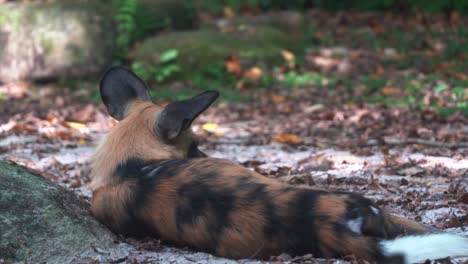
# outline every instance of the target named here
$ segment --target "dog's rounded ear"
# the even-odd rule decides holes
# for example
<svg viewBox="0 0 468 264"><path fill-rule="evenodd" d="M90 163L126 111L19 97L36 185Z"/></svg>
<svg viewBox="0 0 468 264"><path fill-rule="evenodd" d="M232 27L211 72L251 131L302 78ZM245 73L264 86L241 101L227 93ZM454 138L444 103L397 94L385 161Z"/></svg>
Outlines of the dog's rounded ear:
<svg viewBox="0 0 468 264"><path fill-rule="evenodd" d="M128 105L135 99L150 101L150 97L147 86L138 76L128 69L120 66L116 66L111 68L105 72L100 82L100 90L101 98L106 107L109 114L117 120L121 120L125 118Z"/></svg>
<svg viewBox="0 0 468 264"><path fill-rule="evenodd" d="M189 128L195 118L205 110L216 100L219 95L219 93L215 91L206 91L190 99L174 102L165 107L161 113L155 125L155 130L158 135L167 140L172 140L179 136L181 132Z"/></svg>

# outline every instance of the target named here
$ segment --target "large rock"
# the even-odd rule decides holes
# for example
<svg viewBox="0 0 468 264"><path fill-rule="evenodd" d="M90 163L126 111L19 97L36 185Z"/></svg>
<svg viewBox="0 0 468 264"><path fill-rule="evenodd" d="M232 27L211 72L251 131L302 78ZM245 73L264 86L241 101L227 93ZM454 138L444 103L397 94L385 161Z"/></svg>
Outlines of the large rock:
<svg viewBox="0 0 468 264"><path fill-rule="evenodd" d="M0 82L77 77L98 73L111 62L115 43L115 29L112 5L107 1L59 1L52 3L26 3L22 1L0 4Z"/></svg>
<svg viewBox="0 0 468 264"><path fill-rule="evenodd" d="M303 13L294 11L275 11L261 14L238 16L234 16L230 18L215 19L211 19L201 22L201 28L215 28L224 31L234 28L238 28L244 26L266 26L273 27L294 35L304 34L304 31L307 24Z"/></svg>
<svg viewBox="0 0 468 264"><path fill-rule="evenodd" d="M0 261L27 261L31 263L46 261L50 263L66 263L76 260L81 260L89 258L99 261L105 261L109 259L118 259L117 255L127 256L126 247L122 245L116 245L114 235L90 216L87 203L79 199L71 192L61 187L57 186L41 176L19 165L0 161Z"/></svg>
<svg viewBox="0 0 468 264"><path fill-rule="evenodd" d="M224 60L231 56L235 56L240 59L242 66L251 66L274 65L283 61L280 51L293 49L296 44L295 38L284 32L275 28L266 26L245 26L225 31L221 30L202 29L195 31L173 32L148 39L144 41L130 53L130 57L134 62L138 62L147 67L152 65L158 67L160 55L165 51L172 49L178 50L179 54L177 63L181 70L178 78L184 78L189 79L210 70L213 65L222 65Z"/></svg>

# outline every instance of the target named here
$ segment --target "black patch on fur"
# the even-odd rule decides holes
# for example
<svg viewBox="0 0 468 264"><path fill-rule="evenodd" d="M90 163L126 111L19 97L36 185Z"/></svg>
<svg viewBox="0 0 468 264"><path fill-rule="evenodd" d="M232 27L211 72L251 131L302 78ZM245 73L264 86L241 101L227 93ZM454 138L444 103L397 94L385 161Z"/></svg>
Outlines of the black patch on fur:
<svg viewBox="0 0 468 264"><path fill-rule="evenodd" d="M320 191L310 190L300 190L297 194L294 200L294 204L291 204L291 209L290 213L292 218L288 222L288 232L294 237L290 240L289 253L293 255L302 255L310 253L316 256L322 256L322 254L319 245L320 240L318 231L320 227L317 223L318 218L317 216L315 207L318 201L319 196L324 193Z"/></svg>
<svg viewBox="0 0 468 264"><path fill-rule="evenodd" d="M253 197L263 204L265 215L267 222L264 228L265 239L280 241L282 250L287 253L294 256L302 255L311 253L317 256L321 256L319 245L318 225L316 223L320 220L315 213L315 205L322 192L319 191L295 189L297 191L294 198L290 203L290 209L284 215L280 215L277 206L274 202L275 198L268 192L259 186L257 186L262 192ZM291 191L295 188L285 187L284 194Z"/></svg>
<svg viewBox="0 0 468 264"><path fill-rule="evenodd" d="M141 216L141 211L149 205L151 196L156 186L161 180L170 178L175 176L179 173L180 169L187 165L188 160L184 159L178 160L169 160L157 162L145 162L141 159L135 158L131 158L124 163L118 166L115 173L123 180L136 181L135 188L133 191L133 197L126 203L127 213L129 217L127 222L122 226L122 232L127 235L139 237L146 236L155 236L159 233L155 228L154 223L147 223Z"/></svg>
<svg viewBox="0 0 468 264"><path fill-rule="evenodd" d="M375 214L370 207L378 208L373 201L355 193L347 193L348 197L346 200L346 212L344 218L341 223L335 223L334 230L336 234L345 234L351 236L359 236L374 237L372 245L368 252L377 263L403 263L404 258L400 255L397 255L389 257L384 256L383 252L380 246L378 238L387 238L387 228L385 224L384 214L379 210L379 214ZM357 234L351 231L345 224L348 220L356 219L361 218L363 219L361 233L363 234Z"/></svg>
<svg viewBox="0 0 468 264"><path fill-rule="evenodd" d="M387 230L388 228L385 223L384 216L380 209L378 214L376 214L372 211L371 207L379 208L372 201L360 195L350 193L348 194L349 198L346 201L346 213L344 217L343 222L354 219L361 218L363 219L361 231L363 235L374 237L383 238L388 238ZM354 234L352 231L350 234Z"/></svg>
<svg viewBox="0 0 468 264"><path fill-rule="evenodd" d="M223 229L230 225L229 216L234 206L235 200L235 194L233 189L221 189L217 190L200 180L195 180L181 186L178 191L180 199L176 209L176 224L179 232L183 232L184 227L188 228L196 222L198 217L204 217L206 226L210 229L212 239L209 245L200 246L209 251L214 251L217 245L217 241L222 233ZM209 175L205 175L205 177L209 177Z"/></svg>
<svg viewBox="0 0 468 264"><path fill-rule="evenodd" d="M142 174L141 170L146 164L144 160L137 158L131 158L129 159L123 163L119 164L115 170L115 175L122 179L127 178L137 178Z"/></svg>
<svg viewBox="0 0 468 264"><path fill-rule="evenodd" d="M189 147L187 154L187 158L194 158L207 157L207 155L199 150L198 147L199 144L198 141L193 141Z"/></svg>
<svg viewBox="0 0 468 264"><path fill-rule="evenodd" d="M246 193L246 197L239 197L242 198L241 203L244 203L249 205L256 202L260 200L263 201L267 199L267 185L259 183L253 182L251 181L251 177L245 176L240 176L242 177L237 177L237 188L238 190Z"/></svg>
<svg viewBox="0 0 468 264"><path fill-rule="evenodd" d="M267 239L275 239L278 235L287 237L287 233L289 232L288 227L289 224L286 219L281 218L277 211L277 207L273 204L272 197L267 196L263 199L263 205L265 209L265 215L267 222L264 228L264 232Z"/></svg>

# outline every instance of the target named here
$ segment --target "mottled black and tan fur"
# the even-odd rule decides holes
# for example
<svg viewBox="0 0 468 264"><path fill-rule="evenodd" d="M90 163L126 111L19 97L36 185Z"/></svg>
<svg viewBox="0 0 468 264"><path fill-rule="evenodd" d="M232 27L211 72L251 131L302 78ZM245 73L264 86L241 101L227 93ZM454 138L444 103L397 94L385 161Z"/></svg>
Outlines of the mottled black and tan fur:
<svg viewBox="0 0 468 264"><path fill-rule="evenodd" d="M229 258L265 258L285 252L291 255L312 254L317 257L335 258L350 255L372 261L382 262L403 263L406 252L393 251L380 241L406 234L420 234L429 233L428 229L415 222L386 214L370 200L354 193L334 192L314 189L304 186L292 186L266 177L227 160L206 157L198 148L197 138L190 129L191 122L218 97L218 93L209 91L188 100L175 102L165 107L152 103L145 84L133 73L121 67L115 67L106 72L100 84L101 97L110 114L119 121L98 148L93 161L91 188L93 192L91 210L95 217L118 233L133 236L154 236L174 245L187 246Z"/></svg>

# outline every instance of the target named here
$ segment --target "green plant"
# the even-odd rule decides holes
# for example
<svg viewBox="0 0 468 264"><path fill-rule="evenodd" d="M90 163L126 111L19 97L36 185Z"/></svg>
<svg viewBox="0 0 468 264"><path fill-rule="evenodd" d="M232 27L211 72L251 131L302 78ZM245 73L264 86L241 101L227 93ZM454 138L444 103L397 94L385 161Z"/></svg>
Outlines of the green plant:
<svg viewBox="0 0 468 264"><path fill-rule="evenodd" d="M169 22L166 20L159 20L150 13L140 4L139 0L118 0L115 5L116 13L115 17L118 27L118 33L117 42L118 48L116 56L117 63L123 63L127 59L127 55L132 46L135 41L143 39L151 33L157 30L167 27Z"/></svg>
<svg viewBox="0 0 468 264"><path fill-rule="evenodd" d="M139 62L134 62L131 67L133 71L143 79L143 80L151 82L154 81L158 83L162 83L166 81L172 77L172 76L180 71L180 67L178 64L177 59L179 54L178 50L174 49L170 49L161 53L159 57L159 65L145 65Z"/></svg>
<svg viewBox="0 0 468 264"><path fill-rule="evenodd" d="M284 78L281 82L281 86L286 87L304 86L312 84L319 86L322 84L323 77L319 74L305 73L302 74L295 71L290 71L285 74Z"/></svg>
<svg viewBox="0 0 468 264"><path fill-rule="evenodd" d="M383 78L381 78L375 77L377 78L371 77L367 77L367 76L362 78L362 82L365 86L365 93L367 94L371 94L385 87L387 80Z"/></svg>

